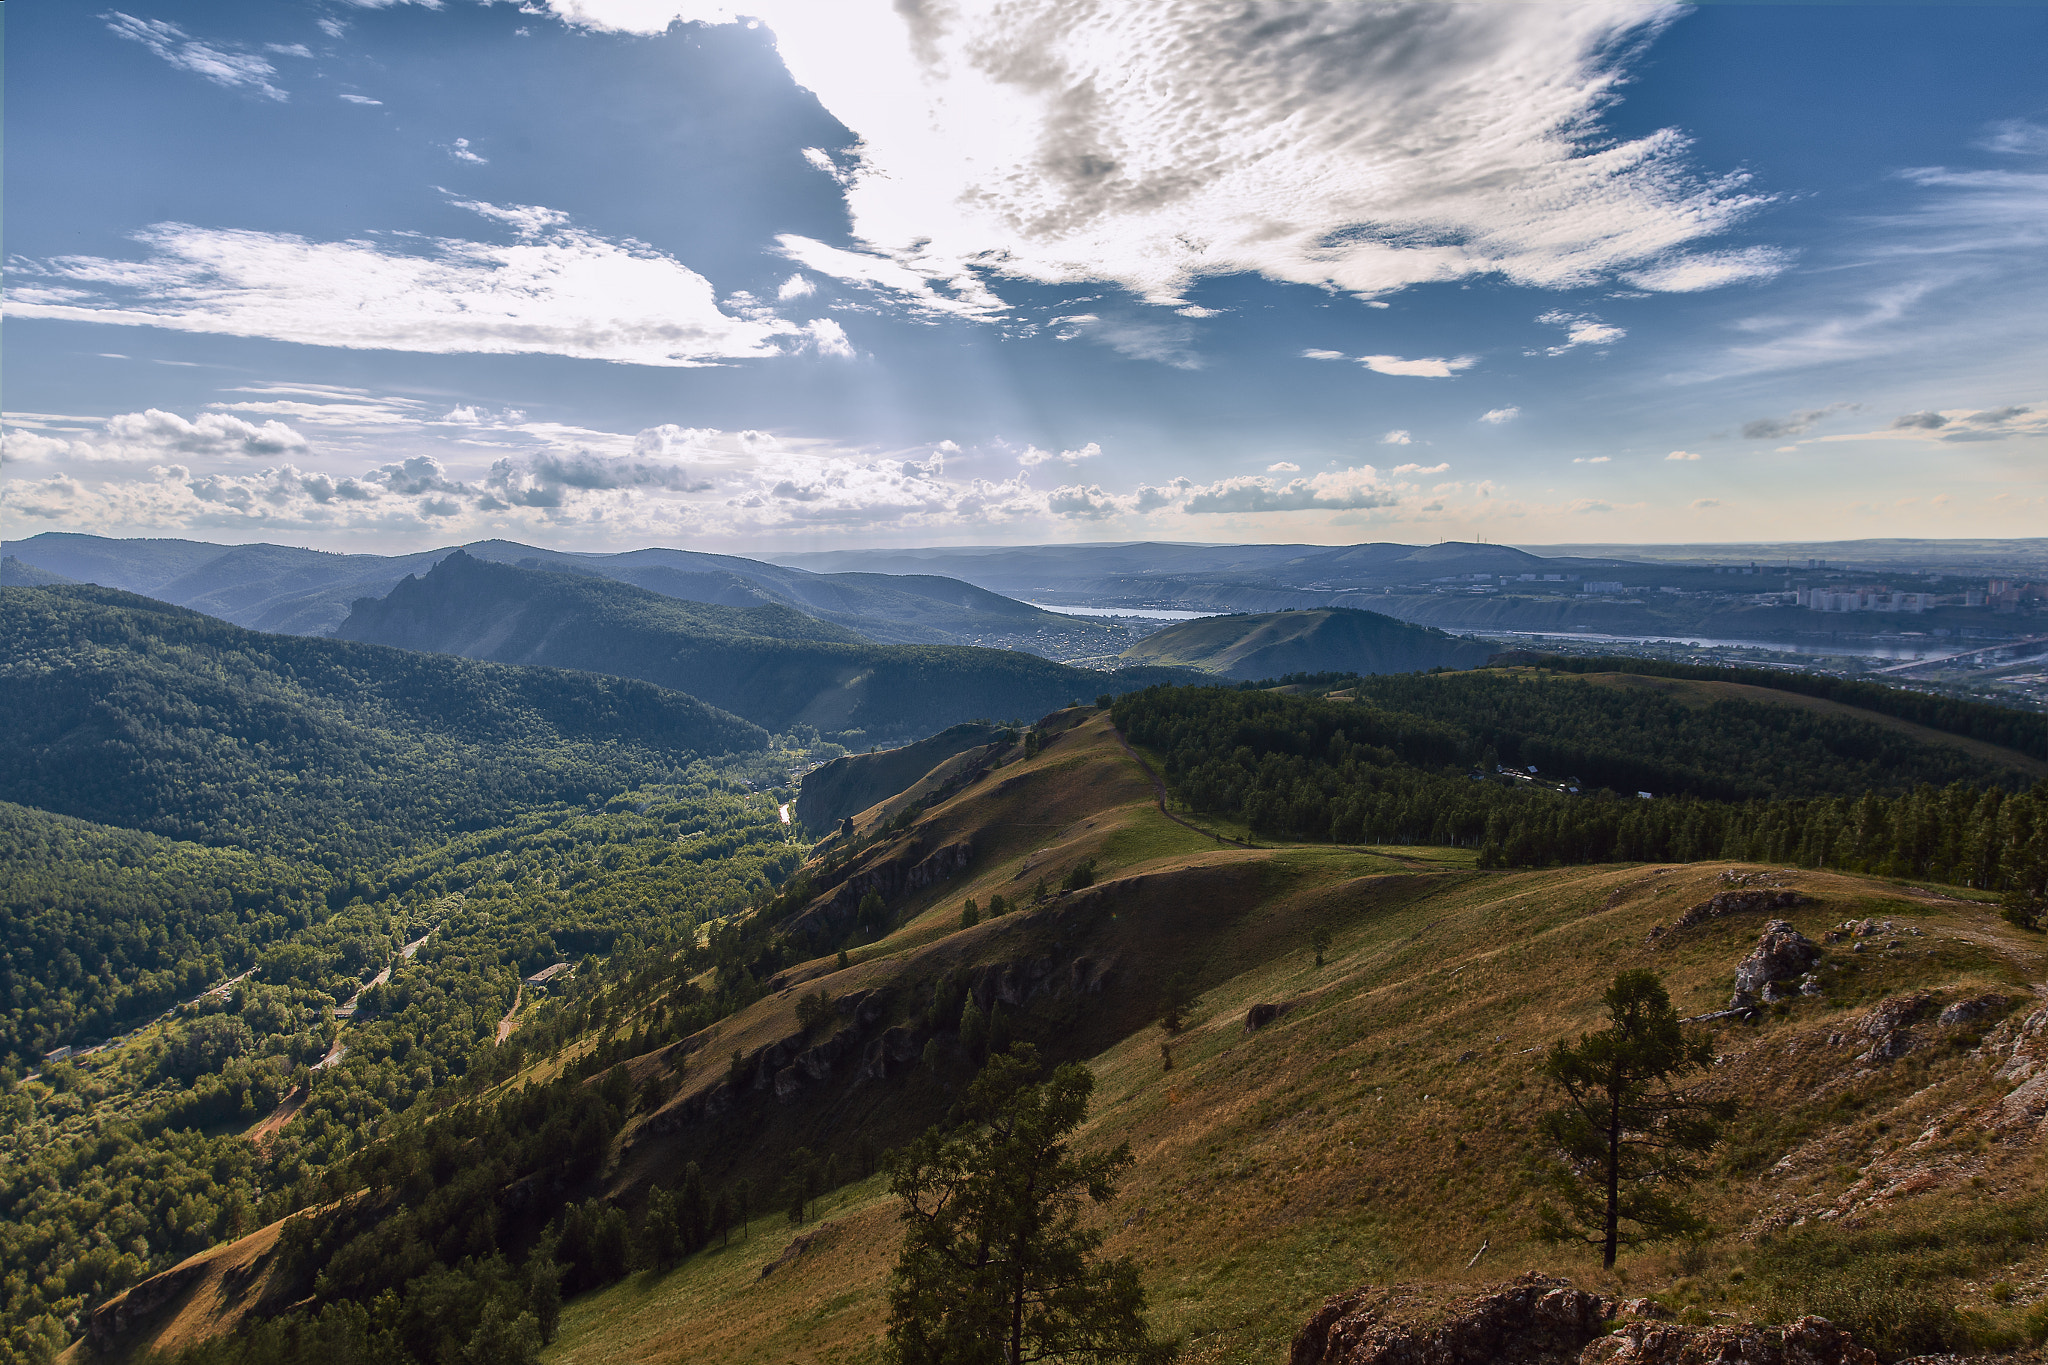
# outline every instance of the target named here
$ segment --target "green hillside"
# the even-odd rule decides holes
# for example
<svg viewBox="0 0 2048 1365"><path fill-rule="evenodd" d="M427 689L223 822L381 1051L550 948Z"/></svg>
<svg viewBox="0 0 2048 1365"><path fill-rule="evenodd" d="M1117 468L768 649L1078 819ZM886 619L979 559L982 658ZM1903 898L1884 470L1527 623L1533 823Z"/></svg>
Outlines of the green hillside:
<svg viewBox="0 0 2048 1365"><path fill-rule="evenodd" d="M680 775L699 757L763 749L767 737L756 727L687 696L638 682L551 670L514 668L351 643L250 632L192 612L108 588L0 589L0 799L182 839L343 861L396 853L424 836L480 827L524 806L584 800Z"/></svg>
<svg viewBox="0 0 2048 1365"><path fill-rule="evenodd" d="M519 664L578 668L643 680L685 692L779 733L802 725L850 743L886 737L916 739L963 720L1033 716L1073 701L1179 677L1165 670L1094 673L1017 652L956 647L886 646L855 640L842 629L775 605L747 609L688 603L595 576L547 572L484 561L456 552L422 578L409 578L380 601L360 600L336 637Z"/></svg>
<svg viewBox="0 0 2048 1365"><path fill-rule="evenodd" d="M1219 616L1180 622L1148 636L1126 650L1122 657L1129 662L1190 667L1236 679L1267 679L1302 673L1404 674L1439 667L1463 668L1481 665L1495 650L1494 646L1365 611L1331 608L1252 615Z"/></svg>
<svg viewBox="0 0 2048 1365"><path fill-rule="evenodd" d="M105 1354L152 1345L205 1361L471 1359L521 1314L561 1316L548 1361L822 1361L873 1356L902 1227L878 1155L946 1117L986 1052L1017 1040L1092 1067L1098 1086L1078 1144L1093 1153L1128 1142L1137 1161L1104 1219L1108 1253L1136 1258L1157 1325L1201 1362L1273 1361L1320 1300L1366 1282L1427 1281L1443 1293L1541 1268L1614 1293L1657 1295L1689 1319L1829 1309L1861 1330L1886 1329L1889 1356L2029 1339L2027 1306L2002 1289L2048 1271L2048 1219L2020 1075L1998 1070L2041 1016L2025 987L2047 964L2038 941L1955 889L1728 861L1483 872L1460 850L1237 849L1176 821L1100 711L1052 716L990 769L903 820L863 828L750 915L595 966L513 1032L486 1071L429 1125L396 1124L334 1183L357 1194L192 1261L153 1310L98 1314ZM1544 1048L1599 1024L1599 991L1624 967L1655 970L1686 1014L1711 1014L1727 1002L1736 966L1774 915L1822 945L1813 994L1710 1025L1721 1061L1705 1084L1737 1109L1692 1196L1713 1230L1699 1243L1631 1254L1617 1276L1540 1238ZM802 956L777 929L836 904L848 886L886 887L886 922L845 925L845 955ZM1860 1306L1826 1266L1867 1264L1894 1297ZM1180 976L1194 999L1179 1033L1157 1027L1163 984ZM687 1212L680 1255L656 1252L650 1209ZM968 861L921 885L906 872L960 846ZM1925 1306L1906 1320L1882 1317L1899 1294ZM232 1344L201 1343L253 1313ZM1828 937L1870 918L1882 933Z"/></svg>

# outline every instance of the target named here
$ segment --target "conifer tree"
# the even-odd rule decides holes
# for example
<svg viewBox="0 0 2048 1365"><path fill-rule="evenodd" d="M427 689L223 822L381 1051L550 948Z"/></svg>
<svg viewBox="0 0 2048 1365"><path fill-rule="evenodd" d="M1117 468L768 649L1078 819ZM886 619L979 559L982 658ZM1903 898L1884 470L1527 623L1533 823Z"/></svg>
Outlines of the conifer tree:
<svg viewBox="0 0 2048 1365"><path fill-rule="evenodd" d="M1600 1246L1605 1267L1612 1269L1620 1247L1700 1234L1705 1223L1667 1191L1687 1184L1700 1173L1692 1161L1719 1142L1719 1122L1732 1114L1731 1104L1701 1099L1671 1088L1672 1079L1706 1069L1714 1059L1711 1038L1686 1032L1658 975L1634 968L1618 974L1604 996L1611 1023L1605 1030L1553 1045L1541 1072L1563 1090L1566 1102L1543 1117L1540 1129L1560 1154L1551 1181L1566 1207L1539 1209L1541 1229L1550 1240Z"/></svg>
<svg viewBox="0 0 2048 1365"><path fill-rule="evenodd" d="M991 1059L969 1088L962 1106L971 1126L950 1133L934 1127L891 1161L891 1190L902 1202L907 1235L890 1285L889 1356L894 1365L1020 1365L1037 1360L1164 1363L1178 1353L1175 1344L1151 1337L1145 1318L1145 1296L1133 1261L1096 1258L1104 1234L1081 1221L1084 1205L1106 1203L1133 1160L1127 1146L1085 1157L1072 1152L1068 1140L1085 1114L1094 1079L1084 1067L1070 1063L1039 1082L1036 1052L1027 1045Z"/></svg>

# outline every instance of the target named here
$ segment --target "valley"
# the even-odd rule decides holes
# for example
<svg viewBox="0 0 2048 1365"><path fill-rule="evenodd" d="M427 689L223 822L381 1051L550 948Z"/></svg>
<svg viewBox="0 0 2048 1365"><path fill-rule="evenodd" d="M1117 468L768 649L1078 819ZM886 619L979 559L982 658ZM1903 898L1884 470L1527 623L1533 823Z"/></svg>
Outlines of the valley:
<svg viewBox="0 0 2048 1365"><path fill-rule="evenodd" d="M882 1334L900 1232L888 1155L949 1121L985 1059L1018 1045L1095 1077L1077 1151L1130 1147L1134 1165L1089 1225L1136 1266L1153 1325L1196 1361L1273 1361L1321 1301L1371 1282L1480 1287L1531 1269L1660 1299L1689 1320L1819 1311L1924 1350L2027 1342L2048 1268L2032 1077L2047 959L2031 922L2048 874L2048 734L2029 713L1825 677L1535 654L1435 672L1295 671L1289 683L1200 682L1192 669L1121 677L1093 702L1019 690L994 722L899 710L916 743L859 752L803 710L811 661L882 649L782 605L691 604L616 582L455 556L358 614L357 640L263 635L113 590L61 585L0 591L12 668L5 909L12 988L3 1260L9 1361L372 1359L435 1365L502 1351L564 1361L869 1359ZM1627 1255L1617 1276L1538 1236L1547 1178L1545 1048L1598 1025L1605 984L1630 968L1654 971L1718 1058L1701 1087L1736 1110L1692 1195L1710 1235ZM1928 1310L1902 1327L1816 1269L1850 1256L1889 1267ZM1736 969L1774 932L1815 945L1798 990L1739 995ZM788 682L721 693L761 725L674 687L755 667ZM1995 1224L1999 1250L1929 1261L1907 1248ZM1348 614L1285 613L1283 644ZM898 684L844 712L918 700ZM1253 618L1225 626L1262 648Z"/></svg>

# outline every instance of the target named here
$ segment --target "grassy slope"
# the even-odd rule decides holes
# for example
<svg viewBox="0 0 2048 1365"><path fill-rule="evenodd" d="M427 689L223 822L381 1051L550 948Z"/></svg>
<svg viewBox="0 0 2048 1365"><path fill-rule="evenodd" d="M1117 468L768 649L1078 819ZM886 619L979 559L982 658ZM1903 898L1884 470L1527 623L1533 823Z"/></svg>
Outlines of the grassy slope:
<svg viewBox="0 0 2048 1365"><path fill-rule="evenodd" d="M1162 1326L1185 1337L1193 1360L1271 1360L1321 1296L1382 1276L1488 1279L1535 1265L1599 1279L1589 1259L1531 1242L1530 1126L1546 1100L1531 1075L1540 1047L1598 1023L1597 993L1618 968L1655 966L1688 1014L1719 1006L1760 916L1711 923L1653 952L1646 933L1719 889L1720 864L1484 874L1329 849L1226 850L1158 817L1144 779L1095 717L1029 764L988 776L923 818L937 840L973 834L978 855L968 874L923 894L900 930L837 974L825 960L785 974L786 990L710 1031L703 1054L713 1059L793 1034L797 987L835 992L930 974L946 961L994 961L1082 937L1110 981L1070 1030L1099 1079L1085 1145L1130 1141L1139 1164L1108 1217L1110 1251L1139 1258ZM1950 1041L1860 1076L1838 1038L1876 1000L1922 986L1954 998L1996 988L2013 997L2043 974L2038 943L2004 927L1986 905L1823 872L1782 878L1819 900L1787 915L1812 937L1852 915L1883 914L1924 931L1900 950L1831 954L1828 998L1721 1036L1728 1061L1714 1080L1748 1101L1725 1149L1742 1162L1701 1186L1699 1198L1724 1231L1750 1229L1775 1200L1831 1201L1911 1134L1996 1095L1983 1065ZM898 1236L880 1178L832 1195L825 1237L764 1279L795 1231L777 1218L665 1275L643 1273L571 1304L551 1360L857 1361L873 1354ZM1953 1161L1930 1189L1855 1214L1878 1223L1937 1218L2035 1186L2031 1153L1962 1135ZM855 1085L806 1117L802 1103L769 1110L764 1127L775 1140L929 1107L937 1079ZM1654 1252L1624 1262L1633 1282L1682 1300L1741 1306L1729 1274L1749 1249L1726 1235L1693 1258ZM963 931L952 928L962 897L1016 892L1086 856L1100 857L1110 884L1088 893ZM1204 992L1169 1073L1161 1071L1158 1031L1143 1026L1158 978L1185 963ZM651 1141L620 1168L619 1193L673 1169ZM1277 1025L1246 1035L1243 1011L1258 1001L1293 1003ZM1329 964L1317 970L1306 943L1319 922L1337 935ZM684 1097L714 1085L721 1068L706 1064L686 1077ZM1749 1174L1790 1153L1790 1174L1767 1183ZM1491 1248L1468 1276L1464 1266L1484 1240Z"/></svg>

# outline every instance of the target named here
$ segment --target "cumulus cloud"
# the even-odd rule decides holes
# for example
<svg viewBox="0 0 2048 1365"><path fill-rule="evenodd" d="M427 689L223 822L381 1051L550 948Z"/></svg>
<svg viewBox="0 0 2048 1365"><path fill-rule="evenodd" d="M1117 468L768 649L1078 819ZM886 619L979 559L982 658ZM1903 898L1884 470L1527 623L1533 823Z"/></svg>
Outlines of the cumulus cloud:
<svg viewBox="0 0 2048 1365"><path fill-rule="evenodd" d="M486 158L472 150L470 140L459 136L446 148L452 158L464 162L481 165L489 163Z"/></svg>
<svg viewBox="0 0 2048 1365"><path fill-rule="evenodd" d="M1682 450L1673 450L1664 457L1667 462L1678 461L1697 461L1702 458L1698 453Z"/></svg>
<svg viewBox="0 0 2048 1365"><path fill-rule="evenodd" d="M1301 352L1302 358L1323 361L1341 360L1346 359L1345 353L1337 350L1311 348Z"/></svg>
<svg viewBox="0 0 2048 1365"><path fill-rule="evenodd" d="M1400 492L1383 479L1373 466L1366 465L1292 480L1282 484L1263 476L1239 476L1185 489L1182 510L1193 514L1365 509L1394 506L1400 501Z"/></svg>
<svg viewBox="0 0 2048 1365"><path fill-rule="evenodd" d="M326 243L288 234L161 223L135 235L148 253L141 262L79 255L9 262L24 288L9 293L6 314L267 338L310 345L439 353L548 354L653 366L688 366L787 353L805 344L824 346L834 338L773 317L734 317L720 310L709 282L673 258L631 238L617 242L571 226L553 209L468 205L514 227L521 239L510 246L400 233Z"/></svg>
<svg viewBox="0 0 2048 1365"><path fill-rule="evenodd" d="M1387 432L1379 439L1379 443L1391 445L1408 445L1413 443L1411 432L1404 429L1395 429Z"/></svg>
<svg viewBox="0 0 2048 1365"><path fill-rule="evenodd" d="M1269 465L1267 469L1267 473L1290 473L1299 472L1300 467L1296 462L1282 460Z"/></svg>
<svg viewBox="0 0 2048 1365"><path fill-rule="evenodd" d="M812 295L816 288L815 284L800 272L792 274L782 282L777 291L777 300L787 302Z"/></svg>
<svg viewBox="0 0 2048 1365"><path fill-rule="evenodd" d="M806 323L803 329L808 339L808 344L820 356L844 359L854 359L855 351L841 324L830 318L819 318Z"/></svg>
<svg viewBox="0 0 2048 1365"><path fill-rule="evenodd" d="M1565 327L1567 337L1562 343L1544 349L1543 354L1555 357L1583 345L1606 345L1627 335L1625 329L1603 322L1592 314L1575 314L1553 309L1536 318L1537 323Z"/></svg>
<svg viewBox="0 0 2048 1365"><path fill-rule="evenodd" d="M1055 460L1071 465L1100 456L1102 452L1098 443L1090 442L1078 448L1062 450L1056 454L1028 445L1018 460L1020 465L1029 468Z"/></svg>
<svg viewBox="0 0 2048 1365"><path fill-rule="evenodd" d="M1431 378L1449 378L1476 363L1476 357L1407 359L1391 355L1369 355L1359 357L1359 362L1374 372L1389 376Z"/></svg>
<svg viewBox="0 0 2048 1365"><path fill-rule="evenodd" d="M953 281L963 269L1040 283L1113 282L1154 303L1185 307L1188 287L1202 277L1244 273L1374 297L1414 284L1493 275L1547 289L1599 282L1627 270L1689 289L1702 275L1689 246L1728 228L1757 204L1732 177L1703 178L1690 168L1688 140L1672 129L1625 141L1599 141L1597 116L1624 79L1627 56L1680 12L1679 5L1597 0L1566 6L1129 7L1106 0L1042 0L966 11L867 0L822 7L793 0L761 0L744 8L768 22L790 73L861 139L844 172L855 235L872 252L932 280ZM673 19L729 22L733 8L706 0L548 0L565 22L596 28L658 33Z"/></svg>
<svg viewBox="0 0 2048 1365"><path fill-rule="evenodd" d="M1521 411L1519 406L1508 406L1489 410L1482 415L1479 420L1494 425L1501 425L1512 421L1519 417Z"/></svg>
<svg viewBox="0 0 2048 1365"><path fill-rule="evenodd" d="M250 90L276 101L286 101L288 93L271 83L278 71L270 62L254 54L196 40L175 25L160 20L142 19L115 10L102 16L109 30L118 36L139 43L173 67L195 74L223 88ZM302 49L296 55L308 55Z"/></svg>
<svg viewBox="0 0 2048 1365"><path fill-rule="evenodd" d="M21 429L11 416L5 455L7 463L74 464L153 463L178 457L271 459L300 454L308 447L304 435L275 419L257 424L225 412L204 412L189 420L175 413L153 408L114 416L103 422L98 432L74 432L59 436Z"/></svg>

